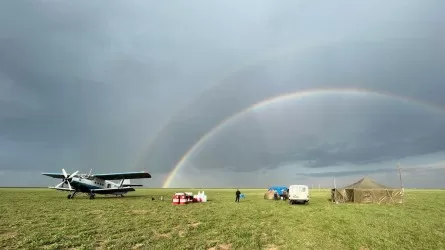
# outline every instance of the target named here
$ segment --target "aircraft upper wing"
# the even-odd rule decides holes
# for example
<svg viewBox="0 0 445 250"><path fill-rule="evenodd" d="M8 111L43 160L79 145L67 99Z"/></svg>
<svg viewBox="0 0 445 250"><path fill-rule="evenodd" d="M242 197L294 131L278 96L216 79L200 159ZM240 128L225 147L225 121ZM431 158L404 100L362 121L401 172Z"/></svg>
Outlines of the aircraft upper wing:
<svg viewBox="0 0 445 250"><path fill-rule="evenodd" d="M48 176L53 178L64 179L64 177L63 173L42 173L42 175Z"/></svg>
<svg viewBox="0 0 445 250"><path fill-rule="evenodd" d="M142 171L144 172L128 172L118 173L100 174L96 174L93 176L104 180L110 180L129 179L134 179L147 178L151 178L151 176L149 173Z"/></svg>
<svg viewBox="0 0 445 250"><path fill-rule="evenodd" d="M135 189L130 187L126 187L122 188L117 188L99 189L92 189L91 192L99 194L112 194L118 192L126 192L135 191Z"/></svg>

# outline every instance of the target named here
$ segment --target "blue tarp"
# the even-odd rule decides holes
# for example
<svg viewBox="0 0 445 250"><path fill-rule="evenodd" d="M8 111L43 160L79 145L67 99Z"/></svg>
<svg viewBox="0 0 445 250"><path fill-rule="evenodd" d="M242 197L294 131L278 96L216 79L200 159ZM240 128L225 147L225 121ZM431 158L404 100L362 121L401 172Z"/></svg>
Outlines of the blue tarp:
<svg viewBox="0 0 445 250"><path fill-rule="evenodd" d="M287 191L288 187L284 186L271 186L268 190L268 191L272 190L277 192L278 195L282 195L283 193L283 191Z"/></svg>

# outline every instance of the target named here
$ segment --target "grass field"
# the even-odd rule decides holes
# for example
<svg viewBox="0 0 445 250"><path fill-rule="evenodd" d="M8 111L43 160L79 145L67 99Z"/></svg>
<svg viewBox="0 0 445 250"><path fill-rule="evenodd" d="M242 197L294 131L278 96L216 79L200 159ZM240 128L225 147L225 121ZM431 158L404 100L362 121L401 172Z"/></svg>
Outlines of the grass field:
<svg viewBox="0 0 445 250"><path fill-rule="evenodd" d="M211 189L205 190L208 196L209 202L182 206L173 206L169 197L177 190L167 189L140 189L123 198L97 196L93 201L84 196L79 196L72 200L66 199L66 193L45 189L21 189L5 188L0 190L0 249L103 249L107 248L120 249L291 249L445 249L445 191L437 190L410 190L406 192L406 203L401 205L330 204L328 191L311 190L311 201L309 205L297 205L291 206L282 201L271 201L263 199L264 190L241 190L246 196L238 205L234 201L234 190ZM152 195L157 198L162 195L167 197L166 201L151 200Z"/></svg>

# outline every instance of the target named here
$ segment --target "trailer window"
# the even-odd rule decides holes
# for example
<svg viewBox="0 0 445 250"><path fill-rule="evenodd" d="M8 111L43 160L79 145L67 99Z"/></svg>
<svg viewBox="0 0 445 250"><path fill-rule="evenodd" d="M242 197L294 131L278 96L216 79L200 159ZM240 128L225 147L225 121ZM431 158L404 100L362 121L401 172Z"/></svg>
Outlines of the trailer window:
<svg viewBox="0 0 445 250"><path fill-rule="evenodd" d="M305 187L301 187L300 190L300 192L306 192L306 188Z"/></svg>

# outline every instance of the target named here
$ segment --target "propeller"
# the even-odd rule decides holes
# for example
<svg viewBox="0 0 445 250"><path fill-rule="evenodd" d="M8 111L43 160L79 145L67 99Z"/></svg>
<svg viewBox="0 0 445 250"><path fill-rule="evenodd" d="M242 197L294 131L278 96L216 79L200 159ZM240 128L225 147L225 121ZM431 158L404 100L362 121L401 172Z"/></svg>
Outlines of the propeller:
<svg viewBox="0 0 445 250"><path fill-rule="evenodd" d="M64 177L63 181L55 187L58 187L56 188L63 186L65 184L67 184L70 190L71 189L72 189L71 185L70 184L71 181L74 176L76 176L79 171L74 172L74 173L69 176L68 175L65 170L66 169L62 169L62 170Z"/></svg>

